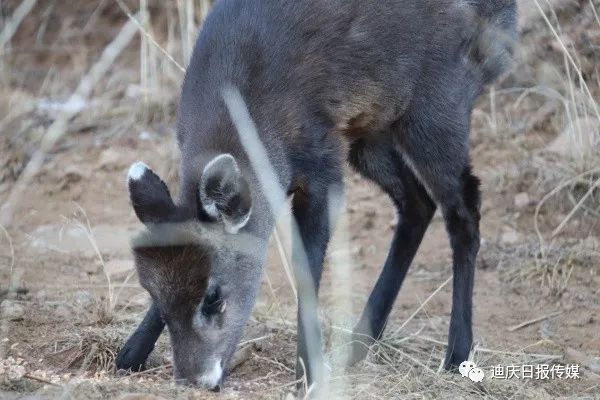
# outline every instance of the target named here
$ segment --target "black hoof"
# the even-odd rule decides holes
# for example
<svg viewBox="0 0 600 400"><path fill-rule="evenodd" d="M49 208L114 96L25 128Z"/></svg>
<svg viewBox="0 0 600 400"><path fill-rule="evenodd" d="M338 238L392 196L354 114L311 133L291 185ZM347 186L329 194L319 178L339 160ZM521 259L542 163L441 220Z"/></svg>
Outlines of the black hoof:
<svg viewBox="0 0 600 400"><path fill-rule="evenodd" d="M358 333L353 333L351 337L352 340L351 345L350 355L346 366L352 366L364 360L367 356L370 348L375 342L373 338L367 335Z"/></svg>
<svg viewBox="0 0 600 400"><path fill-rule="evenodd" d="M124 370L125 371L139 372L143 370L149 353L147 350L143 351L134 347L129 345L126 343L125 345L118 354L115 360L115 364L117 372L122 374Z"/></svg>
<svg viewBox="0 0 600 400"><path fill-rule="evenodd" d="M444 364L444 369L450 372L457 372L459 367L461 363L469 359L469 353L465 354L451 353L452 354L447 354L446 357Z"/></svg>

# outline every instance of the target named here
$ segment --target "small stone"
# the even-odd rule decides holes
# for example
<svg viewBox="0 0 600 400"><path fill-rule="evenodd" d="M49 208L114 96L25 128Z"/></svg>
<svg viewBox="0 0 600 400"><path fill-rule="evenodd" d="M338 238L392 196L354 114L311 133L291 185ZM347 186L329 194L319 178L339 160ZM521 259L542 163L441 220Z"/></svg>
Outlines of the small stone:
<svg viewBox="0 0 600 400"><path fill-rule="evenodd" d="M25 375L26 371L25 367L21 365L10 365L8 369L8 373L7 373L9 380L14 381L21 379L24 375Z"/></svg>
<svg viewBox="0 0 600 400"><path fill-rule="evenodd" d="M152 138L152 134L150 132L146 131L142 131L141 133L140 131L139 138L141 140L150 140Z"/></svg>
<svg viewBox="0 0 600 400"><path fill-rule="evenodd" d="M8 300L4 300L0 305L0 312L3 318L6 318L11 321L15 321L23 319L25 312L25 308L20 304L16 302Z"/></svg>
<svg viewBox="0 0 600 400"><path fill-rule="evenodd" d="M524 192L521 192L516 195L514 199L514 204L517 209L522 209L526 207L530 204L530 198L528 194Z"/></svg>
<svg viewBox="0 0 600 400"><path fill-rule="evenodd" d="M501 242L504 244L508 244L513 245L519 242L521 237L521 236L518 232L513 229L508 229L502 234L501 238Z"/></svg>

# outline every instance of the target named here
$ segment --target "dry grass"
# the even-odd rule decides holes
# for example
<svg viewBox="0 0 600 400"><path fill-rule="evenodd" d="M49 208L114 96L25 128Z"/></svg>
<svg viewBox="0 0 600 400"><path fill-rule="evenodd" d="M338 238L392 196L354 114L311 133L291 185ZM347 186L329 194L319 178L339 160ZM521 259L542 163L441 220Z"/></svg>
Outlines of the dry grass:
<svg viewBox="0 0 600 400"><path fill-rule="evenodd" d="M119 349L127 335L127 331L120 333L112 327L108 329L100 329L97 327L91 327L78 332L74 332L72 336L56 344L59 348L53 356L60 359L63 365L63 369L74 368L84 371L99 372L97 371L114 372L114 362Z"/></svg>
<svg viewBox="0 0 600 400"><path fill-rule="evenodd" d="M564 243L543 247L537 240L516 245L495 247L487 249L487 257L494 260L493 262L501 272L501 276L512 286L523 286L536 287L543 290L553 296L560 296L567 288L574 272L580 270L585 277L586 270L592 273L600 263L600 251L584 240L568 245Z"/></svg>
<svg viewBox="0 0 600 400"><path fill-rule="evenodd" d="M582 3L574 17L572 7L578 7L568 2L560 2L556 8L548 7L548 1L533 0L545 27L525 33L535 39L526 48L517 68L524 69L533 65L541 82L522 91L514 102L513 111L521 108L530 96L538 96L538 100L532 103L540 105L539 112L533 113L534 123L527 124L528 130L550 129L559 135L543 147L534 151L533 157L523 154L527 158L520 162L518 176L513 180L512 185L528 188L528 192L534 194L539 201L535 221L535 229L542 243L559 235L571 219L576 216L593 226L600 216L600 109L598 101L600 94L600 77L598 68L586 58L600 35L600 25L597 18L597 5L592 1ZM538 214L545 211L550 213L556 210L567 213L545 238L540 231ZM537 61L546 58L556 60L556 64ZM549 44L547 48L538 47L540 42ZM573 25L573 18L577 18L577 23Z"/></svg>

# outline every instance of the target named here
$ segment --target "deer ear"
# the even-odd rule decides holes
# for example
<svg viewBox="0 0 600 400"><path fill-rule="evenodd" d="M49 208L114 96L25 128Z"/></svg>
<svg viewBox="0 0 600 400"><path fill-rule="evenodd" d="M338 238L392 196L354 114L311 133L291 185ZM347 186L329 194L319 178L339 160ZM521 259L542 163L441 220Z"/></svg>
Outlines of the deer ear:
<svg viewBox="0 0 600 400"><path fill-rule="evenodd" d="M145 224L166 222L175 214L176 208L166 185L147 165L142 162L136 162L130 168L128 174L128 186L132 205L139 220Z"/></svg>
<svg viewBox="0 0 600 400"><path fill-rule="evenodd" d="M224 222L226 231L230 233L237 233L240 229L246 225L250 217L252 207L250 189L248 183L242 175L235 159L231 154L221 154L210 161L203 170L199 185L199 193L200 205L207 214L213 218L220 219Z"/></svg>

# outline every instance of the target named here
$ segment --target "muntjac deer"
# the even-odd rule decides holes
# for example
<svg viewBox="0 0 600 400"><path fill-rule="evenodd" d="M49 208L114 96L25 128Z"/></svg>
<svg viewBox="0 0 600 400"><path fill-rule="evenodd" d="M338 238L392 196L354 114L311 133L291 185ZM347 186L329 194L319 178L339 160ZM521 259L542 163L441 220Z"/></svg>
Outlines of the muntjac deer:
<svg viewBox="0 0 600 400"><path fill-rule="evenodd" d="M445 368L452 369L468 359L472 343L472 299L475 263L479 247L480 186L470 167L469 144L470 118L474 101L511 63L516 35L516 0L220 0L205 21L184 80L179 110L178 143L182 154L179 199L173 200L165 183L144 163L134 163L129 172L128 184L133 208L146 229L132 244L141 285L149 292L154 302L143 321L124 346L117 359L117 368L141 369L166 323L173 348L175 378L180 382L215 389L221 385L252 309L260 286L269 238L273 231L277 215L268 200L269 192L243 143L223 93L234 91L241 97L276 176L272 183L292 198L292 207L310 279L298 282L298 373L317 385L324 375L316 302L306 300L317 296L324 258L332 229L329 214L329 193L342 191L344 163L349 162L359 173L378 184L391 198L400 217L384 267L353 333L352 363L366 357L368 346L381 336L404 278L437 207L442 211L453 252L453 297Z"/></svg>

